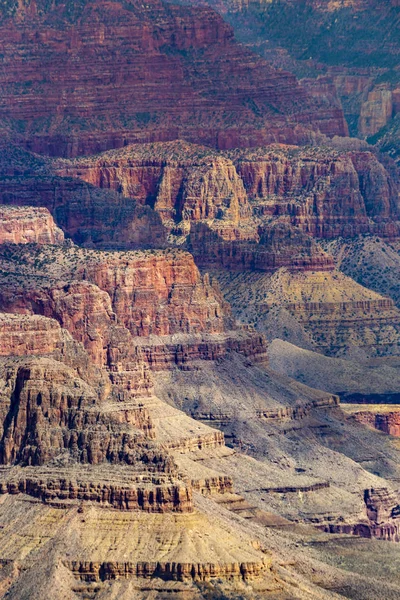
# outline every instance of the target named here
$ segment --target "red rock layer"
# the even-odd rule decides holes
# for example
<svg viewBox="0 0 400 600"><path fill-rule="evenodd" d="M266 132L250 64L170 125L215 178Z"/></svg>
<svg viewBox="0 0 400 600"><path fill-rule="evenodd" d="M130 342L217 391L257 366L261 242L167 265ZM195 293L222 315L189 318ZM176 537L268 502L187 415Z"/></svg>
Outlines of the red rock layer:
<svg viewBox="0 0 400 600"><path fill-rule="evenodd" d="M309 141L313 135L312 130L332 135L345 135L347 130L341 110L309 96L290 74L276 70L235 42L230 27L214 12L207 8L180 7L153 0L144 4L133 1L124 4L113 1L68 2L50 10L36 10L40 3L31 0L26 11L21 5L14 18L3 19L0 26L3 60L0 82L3 98L0 118L11 125L14 134L32 150L55 155L74 156L123 146L128 143L182 138L223 148L260 145L274 141L294 143Z"/></svg>
<svg viewBox="0 0 400 600"><path fill-rule="evenodd" d="M90 358L81 345L75 341L68 331L62 329L56 320L34 315L17 315L0 313L0 357L20 357L43 356L59 361L76 370L80 378L89 383L98 390L102 389L101 395L103 396L107 387L104 374L92 364Z"/></svg>
<svg viewBox="0 0 400 600"><path fill-rule="evenodd" d="M63 332L58 322L54 320L44 318L40 316L28 316L24 317L19 315L5 314L0 313L0 356L18 356L41 355L51 355L62 350L64 343L64 339Z"/></svg>
<svg viewBox="0 0 400 600"><path fill-rule="evenodd" d="M210 283L208 276L201 276L190 253L179 251L108 253L70 249L62 251L58 257L52 254L52 260L61 265L67 255L69 262L62 275L48 265L47 257L38 250L34 264L43 265L37 269L28 270L32 262L31 254L22 249L16 264L20 279L11 283L7 280L0 288L0 306L4 311L43 315L56 319L78 341L82 343L96 365L108 368L112 382L140 395L149 392L151 385L145 363L155 369L168 368L172 365L187 366L196 359L213 360L233 350L258 359L265 358L265 343L263 337L254 333L236 328L229 309L217 288ZM42 266L46 265L46 278L43 277Z"/></svg>
<svg viewBox="0 0 400 600"><path fill-rule="evenodd" d="M51 168L58 176L78 178L99 188L117 191L143 205L149 205L160 214L164 222L196 221L206 219L217 219L236 223L249 217L251 212L243 185L231 160L204 147L178 141L161 144L150 144L131 146L120 150L107 152L96 157L90 157L72 161L56 161Z"/></svg>
<svg viewBox="0 0 400 600"><path fill-rule="evenodd" d="M190 369L193 361L202 360L217 360L225 356L229 352L237 352L256 362L267 362L265 339L263 335L259 335L254 332L240 331L229 331L224 334L198 336L179 336L178 340L172 336L163 339L155 338L143 338L140 343L144 358L153 371L161 371L177 366L183 369Z"/></svg>
<svg viewBox="0 0 400 600"><path fill-rule="evenodd" d="M397 198L399 187L398 179L380 163L376 156L369 152L341 152L334 150L303 149L276 147L270 149L232 155L239 175L243 181L254 211L257 215L284 219L307 233L319 238L352 237L361 233L373 233L385 236L394 237L399 235L399 231Z"/></svg>
<svg viewBox="0 0 400 600"><path fill-rule="evenodd" d="M12 243L16 244L23 243L52 244L61 244L64 240L64 235L61 229L56 226L52 217L46 208L21 207L21 208L5 206L0 206L0 244L7 243Z"/></svg>
<svg viewBox="0 0 400 600"><path fill-rule="evenodd" d="M380 414L379 411L369 411L365 408L360 406L360 411L352 415L352 418L359 422L384 432L395 437L400 437L400 411L393 410L389 412L385 411Z"/></svg>
<svg viewBox="0 0 400 600"><path fill-rule="evenodd" d="M94 476L92 481L79 481L79 476L71 479L66 478L58 479L50 475L46 478L38 478L34 476L22 478L18 481L0 481L0 494L25 494L39 499L43 502L62 506L62 501L81 501L90 502L113 508L118 510L131 511L139 510L154 513L176 512L185 513L192 511L192 494L191 489L182 485L147 486L135 485L116 485L96 481Z"/></svg>
<svg viewBox="0 0 400 600"><path fill-rule="evenodd" d="M76 179L56 177L45 173L41 174L28 169L22 173L14 166L6 170L1 169L0 188L0 202L5 205L44 207L50 211L59 226L78 244L100 247L122 247L126 248L163 247L166 242L166 232L159 215L148 206L141 206L117 193L106 190L100 190ZM0 147L0 153L4 150ZM25 156L29 158L28 152Z"/></svg>
<svg viewBox="0 0 400 600"><path fill-rule="evenodd" d="M334 269L334 263L332 258L321 250L310 237L284 223L280 224L259 227L254 239L241 239L242 230L233 228L220 228L214 224L211 228L206 222L193 225L190 240L190 250L194 255L199 266L212 269L221 267L236 271L254 270L263 271L274 271L282 267L287 267L293 270L308 271L322 271Z"/></svg>
<svg viewBox="0 0 400 600"><path fill-rule="evenodd" d="M116 190L144 205L149 205L158 212L168 229L179 235L188 235L194 222L206 222L223 239L230 242L259 241L265 227L269 230L270 223L276 221L299 228L303 232L318 238L350 237L363 233L373 233L394 238L399 235L398 195L400 187L400 176L390 164L383 164L376 155L368 151L340 150L333 148L303 148L279 145L254 150L229 152L222 155L200 146L176 142L175 143L140 145L74 161L56 161L52 167L59 175L79 178L101 188ZM284 256L271 258L275 254L269 244L271 259L270 267L288 265ZM262 262L253 256L253 263Z"/></svg>

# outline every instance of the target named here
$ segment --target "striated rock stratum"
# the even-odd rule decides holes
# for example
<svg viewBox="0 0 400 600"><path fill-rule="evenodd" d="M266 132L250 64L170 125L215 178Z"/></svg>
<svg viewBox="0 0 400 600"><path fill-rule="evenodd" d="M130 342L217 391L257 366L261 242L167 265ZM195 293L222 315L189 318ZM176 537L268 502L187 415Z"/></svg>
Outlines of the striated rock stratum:
<svg viewBox="0 0 400 600"><path fill-rule="evenodd" d="M3 126L30 149L48 154L68 156L91 153L136 142L160 141L181 138L221 148L258 145L274 141L294 143L313 139L319 132L329 135L345 135L347 130L342 111L336 105L328 105L299 86L291 74L274 68L235 42L232 30L217 13L207 8L178 7L158 0L117 2L89 1L51 4L38 0L16 5L8 0L1 8L0 36L3 40L1 82L3 96L0 117Z"/></svg>
<svg viewBox="0 0 400 600"><path fill-rule="evenodd" d="M400 175L396 161L397 70L397 0L378 7L375 0L332 2L310 0L173 2L128 0L5 0L0 6L0 597L6 600L340 600L393 600L400 597L399 561L400 523L400 400L399 219Z"/></svg>

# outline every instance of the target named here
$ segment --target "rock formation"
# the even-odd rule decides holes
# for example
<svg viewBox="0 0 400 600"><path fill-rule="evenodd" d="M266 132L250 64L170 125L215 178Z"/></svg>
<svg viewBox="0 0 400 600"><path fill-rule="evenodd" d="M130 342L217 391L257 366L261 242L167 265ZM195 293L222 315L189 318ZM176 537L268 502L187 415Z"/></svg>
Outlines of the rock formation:
<svg viewBox="0 0 400 600"><path fill-rule="evenodd" d="M4 75L0 82L4 93L4 104L0 118L9 125L14 136L33 150L49 154L75 156L123 146L128 143L183 138L223 148L253 145L274 141L298 142L312 139L318 131L331 135L345 135L346 127L341 110L321 102L302 89L292 75L274 69L235 42L231 28L211 9L170 6L159 0L151 0L145 7L135 2L77 2L59 5L55 11L39 0L33 0L15 11L3 9L0 36L8 41L4 46ZM235 69L226 72L226 59L235 64ZM22 56L29 56L29 61L21 60Z"/></svg>
<svg viewBox="0 0 400 600"><path fill-rule="evenodd" d="M336 101L342 104L351 134L364 137L372 136L391 122L392 117L398 114L398 104L394 101L398 94L398 58L399 46L398 25L399 5L398 0L389 0L383 5L377 0L304 0L300 2L286 0L276 3L265 0L205 0L201 3L214 7L231 23L238 38L277 67L285 69L296 74L308 91L330 103L335 104L332 87L337 91Z"/></svg>
<svg viewBox="0 0 400 600"><path fill-rule="evenodd" d="M143 359L154 369L167 368L171 364L188 366L195 359L214 360L232 349L259 360L265 359L265 344L261 335L237 327L217 287L213 286L207 276L201 277L192 257L184 251L127 252L123 253L90 251L77 248L60 248L59 252L36 248L36 253L21 247L4 250L5 264L14 263L14 272L5 275L0 293L2 310L27 314L39 314L57 320L77 341L82 342L95 364L109 369L113 381L127 379L132 393L136 388L139 395L151 387Z"/></svg>
<svg viewBox="0 0 400 600"><path fill-rule="evenodd" d="M116 192L99 189L75 179L56 177L50 168L46 159L25 151L14 145L1 143L0 148L0 202L5 205L43 207L49 210L57 224L76 243L100 247L118 247L133 248L164 247L166 240L166 233L160 218L150 207L140 205Z"/></svg>
<svg viewBox="0 0 400 600"><path fill-rule="evenodd" d="M303 339L308 338L316 348L329 356L351 355L353 350L360 349L364 357L373 357L377 355L398 354L399 348L399 313L392 300L381 296L357 284L337 271L305 272L280 269L272 275L257 273L247 273L231 274L220 270L212 273L217 277L226 299L231 303L234 316L242 321L254 325L260 332L267 331L277 320L276 326L281 322L281 331L287 341L291 341L290 335L293 328L292 320L303 328Z"/></svg>
<svg viewBox="0 0 400 600"><path fill-rule="evenodd" d="M397 409L396 405L369 404L350 404L348 405L344 405L345 412L350 414L351 418L360 423L361 423L395 437L400 437L400 413Z"/></svg>
<svg viewBox="0 0 400 600"><path fill-rule="evenodd" d="M0 206L0 244L7 243L12 243L16 244L23 243L52 244L61 244L64 240L64 235L61 229L56 226L50 213L44 208L22 207L12 207Z"/></svg>
<svg viewBox="0 0 400 600"><path fill-rule="evenodd" d="M317 238L352 237L360 233L375 233L392 237L398 235L398 197L399 181L397 172L384 165L374 153L367 151L348 151L337 149L333 146L324 148L302 148L282 145L246 151L233 151L222 155L200 146L177 142L168 144L152 144L132 147L74 161L56 161L52 168L60 176L78 178L99 187L121 192L141 204L150 206L159 213L166 226L172 230L181 228L181 235L187 232L191 222L206 221L222 236L231 241L257 240L260 236L259 224L275 219L280 219Z"/></svg>
<svg viewBox="0 0 400 600"><path fill-rule="evenodd" d="M396 163L361 140L346 139L341 98L353 132L358 123L366 135L391 124L399 107L394 82L385 82L398 44L388 30L380 43L366 37L364 52L375 65L361 69L359 38L349 47L349 32L373 31L376 0L251 2L216 0L212 3L234 23L245 24L250 45L260 42L260 16L269 22L270 40L262 40L257 51L302 76L301 82L234 41L231 27L204 3L129 0L5 1L0 5L1 71L0 150L0 596L12 600L88 600L171 598L206 600L213 598L331 600L335 597L389 600L400 596L395 543L400 541L400 463L398 403L400 320L397 289L400 178ZM369 282L382 270L374 292L362 286L365 268L372 265ZM346 67L327 65L345 50L349 54ZM381 29L395 12L382 6ZM291 31L283 47L277 44L289 22ZM359 284L335 269L353 269ZM382 238L372 261L368 257L378 235ZM371 408L364 401L394 403ZM387 63L376 70L383 49Z"/></svg>

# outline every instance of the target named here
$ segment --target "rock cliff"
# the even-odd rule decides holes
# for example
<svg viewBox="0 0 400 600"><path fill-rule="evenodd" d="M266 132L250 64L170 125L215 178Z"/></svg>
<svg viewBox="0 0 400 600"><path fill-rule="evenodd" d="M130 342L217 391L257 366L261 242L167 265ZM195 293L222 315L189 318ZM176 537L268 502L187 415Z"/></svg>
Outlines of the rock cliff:
<svg viewBox="0 0 400 600"><path fill-rule="evenodd" d="M50 211L58 226L76 243L100 247L120 247L131 248L164 247L166 240L166 232L159 216L148 206L142 206L121 194L105 189L101 190L77 179L57 177L52 171L46 159L25 151L11 143L7 144L3 142L0 146L0 197L2 205L44 207Z"/></svg>
<svg viewBox="0 0 400 600"><path fill-rule="evenodd" d="M188 234L191 223L202 221L228 241L258 241L262 235L262 228L275 219L293 226L317 238L352 237L360 233L371 233L391 237L398 235L398 207L399 175L392 165L382 163L377 155L370 151L342 150L333 145L320 148L306 148L278 145L253 150L218 153L200 146L175 142L167 144L140 145L74 161L56 161L51 168L59 175L78 178L101 188L118 191L143 205L148 205L158 212L167 228L178 236Z"/></svg>
<svg viewBox="0 0 400 600"><path fill-rule="evenodd" d="M275 69L234 41L232 30L217 13L205 7L181 7L154 0L143 5L134 1L124 3L97 1L60 3L51 9L47 3L31 0L26 6L7 2L2 6L0 38L4 40L1 85L4 97L0 118L11 129L13 136L35 151L62 156L71 156L93 153L134 142L157 141L182 138L222 148L255 145L276 141L295 143L309 141L320 131L331 136L346 134L346 128L342 111L313 97L300 87L292 75ZM227 59L234 68L226 69Z"/></svg>
<svg viewBox="0 0 400 600"><path fill-rule="evenodd" d="M392 118L398 113L398 105L392 102L398 94L399 80L398 68L399 36L399 0L390 0L383 4L377 0L366 0L322 1L312 0L271 2L267 0L205 0L201 3L214 7L231 23L238 39L279 68L284 68L296 74L307 89L328 102L336 104L326 84L328 80L337 91L337 100L342 104L351 134L365 138L374 134L390 123Z"/></svg>
<svg viewBox="0 0 400 600"><path fill-rule="evenodd" d="M25 314L40 314L57 320L77 341L82 342L95 364L108 369L113 381L125 379L130 390L142 394L151 387L143 360L154 368L167 368L172 364L189 366L194 359L213 359L231 350L235 350L262 360L265 356L265 346L262 336L242 329L238 329L217 287L212 285L208 277L201 277L192 257L188 253L178 250L146 252L101 252L74 248L46 249L26 250L21 246L3 250L3 258L9 270L4 276L0 303L3 310Z"/></svg>
<svg viewBox="0 0 400 600"><path fill-rule="evenodd" d="M12 207L0 206L0 244L7 243L12 243L16 244L23 243L52 244L59 244L64 242L64 235L61 229L56 226L52 217L46 208L16 207Z"/></svg>

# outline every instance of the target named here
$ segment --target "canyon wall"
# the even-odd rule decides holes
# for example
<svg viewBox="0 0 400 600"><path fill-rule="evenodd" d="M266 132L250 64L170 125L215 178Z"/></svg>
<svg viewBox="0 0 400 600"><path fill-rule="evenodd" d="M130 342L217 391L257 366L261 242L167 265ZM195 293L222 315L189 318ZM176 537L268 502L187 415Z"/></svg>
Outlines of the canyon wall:
<svg viewBox="0 0 400 600"><path fill-rule="evenodd" d="M17 207L0 206L0 244L7 243L15 243L59 244L64 242L64 235L61 229L56 226L50 213L45 208Z"/></svg>
<svg viewBox="0 0 400 600"><path fill-rule="evenodd" d="M388 237L396 237L399 233L399 200L400 176L390 161L382 162L374 152L365 150L341 150L333 145L319 148L306 148L278 145L246 151L237 150L220 154L203 147L176 142L168 144L154 144L132 147L74 161L56 161L51 168L59 175L78 178L103 189L118 191L143 205L148 205L159 213L166 227L179 237L191 232L191 223L202 221L222 238L230 242L260 241L266 229L270 237L277 238L269 226L272 220L296 227L305 233L317 238L352 237L362 233L373 233ZM284 266L283 258L277 265Z"/></svg>
<svg viewBox="0 0 400 600"><path fill-rule="evenodd" d="M277 70L235 42L232 30L217 13L205 7L176 6L153 0L144 4L95 1L60 4L52 9L32 0L27 7L19 6L15 12L3 6L0 35L3 40L3 67L0 82L3 92L3 105L0 118L15 139L37 152L61 156L74 156L93 153L135 142L161 141L181 138L221 148L258 145L275 141L295 143L311 141L319 131L328 135L345 135L347 130L341 109L313 97L298 85L294 76ZM226 69L227 58L234 69Z"/></svg>
<svg viewBox="0 0 400 600"><path fill-rule="evenodd" d="M261 360L265 359L265 343L261 335L237 327L217 286L211 283L208 276L201 277L192 257L184 251L99 252L74 248L60 248L58 252L38 248L32 253L21 246L3 251L3 258L9 266L12 254L15 268L14 273L6 275L0 293L0 306L3 311L24 314L38 314L55 319L78 341L82 343L95 364L108 370L113 382L125 383L133 394L146 394L151 388L146 362L153 368L168 368L172 365L187 365L197 359L213 360L232 349Z"/></svg>

